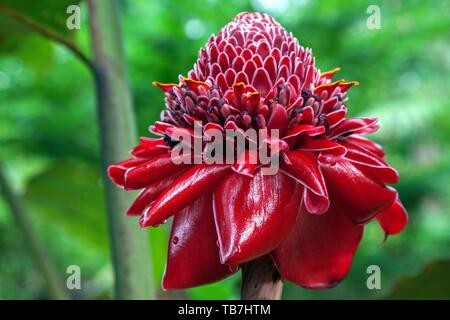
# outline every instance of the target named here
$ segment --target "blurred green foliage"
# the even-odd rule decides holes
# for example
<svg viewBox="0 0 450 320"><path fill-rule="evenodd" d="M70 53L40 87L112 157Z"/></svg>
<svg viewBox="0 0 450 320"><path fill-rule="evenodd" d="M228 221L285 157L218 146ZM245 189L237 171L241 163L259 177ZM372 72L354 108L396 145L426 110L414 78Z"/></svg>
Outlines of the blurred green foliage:
<svg viewBox="0 0 450 320"><path fill-rule="evenodd" d="M368 4L361 1L257 0L187 0L183 1L130 0L121 2L126 52L140 135L148 135L147 126L157 118L164 104L161 92L150 85L151 81L172 82L190 69L196 59L197 51L209 37L241 11L264 11L272 14L306 46L313 48L318 66L324 71L340 65L340 76L348 80L358 80L362 85L351 90L348 106L351 115L380 116L382 129L373 137L388 151L388 159L401 175L398 191L410 215L410 223L404 232L383 242L383 234L375 223L368 226L348 277L334 289L313 292L287 283L284 293L286 299L309 298L315 299L450 298L449 280L450 238L450 75L450 2L437 0L426 1L374 1L381 9L381 30L369 30L366 26ZM31 219L64 277L67 266L74 264L82 268L83 290L74 293L79 298L107 298L111 296L112 280L99 156L93 81L87 69L68 50L33 33L0 15L0 155L18 192L23 195L32 215ZM0 298L47 298L45 285L5 204L0 199ZM89 29L87 23L87 7L82 3L82 23L80 31L68 31L65 27L67 1L14 1L46 25L74 40L89 55ZM222 282L181 292L165 293L162 297L212 298L237 299L239 292L239 274ZM159 284L164 268L169 228L164 227L149 230L154 261L154 277ZM380 265L382 273L382 290L372 290L366 288L367 266Z"/></svg>

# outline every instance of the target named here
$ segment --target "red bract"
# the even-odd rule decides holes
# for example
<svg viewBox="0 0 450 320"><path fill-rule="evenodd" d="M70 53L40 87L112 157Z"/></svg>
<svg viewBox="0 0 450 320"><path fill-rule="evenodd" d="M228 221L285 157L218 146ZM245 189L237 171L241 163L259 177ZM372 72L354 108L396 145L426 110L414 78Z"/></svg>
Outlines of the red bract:
<svg viewBox="0 0 450 320"><path fill-rule="evenodd" d="M165 92L166 109L150 130L163 138L142 138L140 144L131 151L132 158L111 166L108 171L111 179L126 190L144 189L128 211L127 215L140 215L141 227L156 226L174 216L166 270L162 284L164 289L178 289L214 282L237 271L241 265L263 255L270 254L282 277L307 288L327 288L335 285L347 275L365 225L375 217L387 235L399 233L407 223L407 213L399 201L397 192L385 184L398 182L398 174L384 159L384 153L381 146L361 136L378 130L377 120L368 118L347 118L346 91L357 82L332 81L335 70L323 72L316 68L311 50L301 47L297 40L268 15L256 13L241 13L200 50L197 62L186 78L181 76L178 84L154 83ZM194 123L203 125L203 129L278 129L280 133L280 171L274 175L262 175L261 165L252 165L245 161L234 164L174 164L170 150L179 143L173 133L182 131L193 135Z"/></svg>

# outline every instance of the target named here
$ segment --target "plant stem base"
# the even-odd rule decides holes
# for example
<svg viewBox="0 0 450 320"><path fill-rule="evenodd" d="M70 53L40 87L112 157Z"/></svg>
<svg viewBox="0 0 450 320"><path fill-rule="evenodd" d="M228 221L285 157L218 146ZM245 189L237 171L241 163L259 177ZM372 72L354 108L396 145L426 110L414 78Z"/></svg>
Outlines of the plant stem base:
<svg viewBox="0 0 450 320"><path fill-rule="evenodd" d="M280 300L282 295L283 283L279 273L269 255L264 256L259 258L245 264L242 270L242 277L241 300Z"/></svg>

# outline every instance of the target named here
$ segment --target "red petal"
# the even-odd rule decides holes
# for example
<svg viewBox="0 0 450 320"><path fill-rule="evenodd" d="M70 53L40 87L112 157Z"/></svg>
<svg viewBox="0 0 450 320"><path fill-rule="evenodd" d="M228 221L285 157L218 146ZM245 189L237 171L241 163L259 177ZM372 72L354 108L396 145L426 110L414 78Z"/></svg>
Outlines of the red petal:
<svg viewBox="0 0 450 320"><path fill-rule="evenodd" d="M316 140L311 140L301 145L300 150L321 152L318 158L319 163L324 164L333 164L340 160L346 153L347 149L339 143L326 139L314 139Z"/></svg>
<svg viewBox="0 0 450 320"><path fill-rule="evenodd" d="M334 198L338 198L350 219L357 224L364 224L371 220L379 210L383 209L391 205L395 200L396 192L384 186L384 185L365 173L350 162L346 160L342 160L331 166L322 166L322 171L327 182L328 191Z"/></svg>
<svg viewBox="0 0 450 320"><path fill-rule="evenodd" d="M120 162L116 164L109 166L107 170L109 178L117 185L121 187L125 186L124 185L125 179L124 179L126 171L130 168L137 166L147 161L146 159L131 158Z"/></svg>
<svg viewBox="0 0 450 320"><path fill-rule="evenodd" d="M186 84L188 89L192 90L196 93L198 94L199 92L199 88L201 87L206 91L210 90L210 86L206 83L202 81L198 81L187 78L183 78L183 82L187 83Z"/></svg>
<svg viewBox="0 0 450 320"><path fill-rule="evenodd" d="M270 53L270 51L271 49L268 43L264 41L265 42L260 42L260 44L258 46L256 53L259 54L264 60Z"/></svg>
<svg viewBox="0 0 450 320"><path fill-rule="evenodd" d="M152 85L156 86L163 90L165 92L170 92L173 88L174 87L179 87L179 85L178 84L170 83L166 83L168 84L160 83L155 81L151 83L153 84Z"/></svg>
<svg viewBox="0 0 450 320"><path fill-rule="evenodd" d="M154 124L149 127L150 132L158 135L162 135L165 134L166 130L169 128L173 128L174 126L174 125L167 123L159 121L156 121Z"/></svg>
<svg viewBox="0 0 450 320"><path fill-rule="evenodd" d="M398 172L382 159L368 150L358 146L344 142L341 143L347 148L347 153L345 156L345 158L355 164L359 168L384 183L397 183L399 178Z"/></svg>
<svg viewBox="0 0 450 320"><path fill-rule="evenodd" d="M281 274L282 278L307 288L316 289L321 289L333 287L345 277L350 268L353 256L357 248L363 232L363 227L354 225L347 217L341 208L334 202L327 213L320 216L311 215L306 210L302 210L291 233L272 254L276 265Z"/></svg>
<svg viewBox="0 0 450 320"><path fill-rule="evenodd" d="M245 150L239 157L236 162L232 167L232 170L238 173L252 177L254 172L258 166L258 155L257 151L255 151Z"/></svg>
<svg viewBox="0 0 450 320"><path fill-rule="evenodd" d="M359 82L355 81L351 81L353 82L343 82L339 84L339 87L342 93L346 92L348 89L355 85L359 85Z"/></svg>
<svg viewBox="0 0 450 320"><path fill-rule="evenodd" d="M366 138L358 136L353 135L345 139L346 142L362 147L370 151L375 154L381 158L383 158L385 155L384 151L380 145Z"/></svg>
<svg viewBox="0 0 450 320"><path fill-rule="evenodd" d="M272 85L269 74L266 70L262 68L258 68L254 74L253 76L252 85L260 92L263 97L265 97L267 93L268 93L272 86Z"/></svg>
<svg viewBox="0 0 450 320"><path fill-rule="evenodd" d="M233 70L237 71L235 72L240 72L242 69L245 62L245 60L240 56L239 56L235 58L232 65Z"/></svg>
<svg viewBox="0 0 450 320"><path fill-rule="evenodd" d="M337 125L342 121L343 121L345 117L347 114L347 110L348 109L344 108L332 112L326 115L326 120L327 118L329 128L333 128Z"/></svg>
<svg viewBox="0 0 450 320"><path fill-rule="evenodd" d="M341 69L338 67L336 68L335 68L329 71L321 73L320 76L321 79L324 78L329 80L332 79L333 75Z"/></svg>
<svg viewBox="0 0 450 320"><path fill-rule="evenodd" d="M175 214L172 226L168 254L166 269L163 277L162 284L162 289L180 289L192 287L217 281L231 274L230 268L226 265L221 264L219 258L219 250L217 246L217 236L214 224L214 220L212 206L212 198L211 194L206 194L181 211Z"/></svg>
<svg viewBox="0 0 450 320"><path fill-rule="evenodd" d="M302 124L292 129L284 138L285 139L296 136L304 134L306 135L313 136L319 135L325 132L325 127L321 126L317 126Z"/></svg>
<svg viewBox="0 0 450 320"><path fill-rule="evenodd" d="M399 179L399 177L398 173L394 168L387 166L379 166L381 167L373 166L363 165L359 163L355 163L355 166L362 171L373 178L378 180L383 183L397 183Z"/></svg>
<svg viewBox="0 0 450 320"><path fill-rule="evenodd" d="M400 233L404 228L408 222L408 215L405 209L399 200L397 198L397 201L389 207L381 211L377 214L376 218L378 222L384 231L386 235L394 235Z"/></svg>
<svg viewBox="0 0 450 320"><path fill-rule="evenodd" d="M215 215L216 227L218 231L221 257L221 262L229 264L239 264L256 258L273 250L287 234L296 219L301 201L302 188L292 179L282 174L263 176L260 169L253 179L234 173L221 183L214 193Z"/></svg>
<svg viewBox="0 0 450 320"><path fill-rule="evenodd" d="M355 134L372 133L378 129L378 124L377 126L378 119L374 118L350 118L345 120L341 122L331 131L330 135L330 139L333 139L339 136L344 135Z"/></svg>
<svg viewBox="0 0 450 320"><path fill-rule="evenodd" d="M140 139L142 143L132 149L131 153L134 157L148 159L155 157L164 153L167 153L170 148L165 143L163 138L158 139L154 139L143 137Z"/></svg>
<svg viewBox="0 0 450 320"><path fill-rule="evenodd" d="M161 223L175 213L190 204L194 200L211 189L231 172L230 167L222 165L210 165L200 164L191 168L183 174L155 200L154 204L145 210L140 222L142 227L153 226Z"/></svg>
<svg viewBox="0 0 450 320"><path fill-rule="evenodd" d="M328 92L328 96L331 96L332 94L338 86L342 81L343 80L339 80L334 82L320 85L314 89L314 93L317 94L321 95L323 91L327 91Z"/></svg>
<svg viewBox="0 0 450 320"><path fill-rule="evenodd" d="M268 72L269 78L271 83L274 83L276 80L276 67L277 69L276 63L277 65L275 58L272 56L270 56L266 58L264 62L264 69Z"/></svg>
<svg viewBox="0 0 450 320"><path fill-rule="evenodd" d="M219 73L216 79L216 83L220 88L224 93L228 88L227 80L226 79L223 73Z"/></svg>
<svg viewBox="0 0 450 320"><path fill-rule="evenodd" d="M249 79L253 79L253 76L257 68L257 66L255 62L251 60L248 60L245 64L243 68L243 72L246 74Z"/></svg>
<svg viewBox="0 0 450 320"><path fill-rule="evenodd" d="M172 161L171 154L164 154L133 168L128 170L125 175L125 189L129 190L133 190L140 189L146 187L152 183L168 177L185 168L191 165L186 164L176 164Z"/></svg>
<svg viewBox="0 0 450 320"><path fill-rule="evenodd" d="M305 151L296 150L286 153L291 165L287 165L284 161L281 165L283 172L287 174L306 187L305 194L305 206L309 213L316 214L321 214L327 211L330 203L329 202L325 181L318 165L317 158L313 153Z"/></svg>
<svg viewBox="0 0 450 320"><path fill-rule="evenodd" d="M168 178L160 181L158 181L153 183L143 190L136 199L127 211L125 215L141 215L144 209L150 205L162 192L174 182L179 175L178 173Z"/></svg>
<svg viewBox="0 0 450 320"><path fill-rule="evenodd" d="M282 135L283 131L286 126L288 122L288 115L286 110L285 107L279 104L275 104L272 108L272 110L271 115L267 124L267 128L270 129L276 129L280 130L280 135Z"/></svg>
<svg viewBox="0 0 450 320"><path fill-rule="evenodd" d="M312 124L315 119L314 118L314 111L312 107L311 106L307 106L303 108L302 111L303 118L302 123L307 124Z"/></svg>

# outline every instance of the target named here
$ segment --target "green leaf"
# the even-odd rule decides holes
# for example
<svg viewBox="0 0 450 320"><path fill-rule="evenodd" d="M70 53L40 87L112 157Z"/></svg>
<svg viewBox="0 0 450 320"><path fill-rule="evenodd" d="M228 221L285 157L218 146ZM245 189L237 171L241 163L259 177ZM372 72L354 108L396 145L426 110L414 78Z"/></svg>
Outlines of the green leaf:
<svg viewBox="0 0 450 320"><path fill-rule="evenodd" d="M25 196L25 200L30 207L32 212L49 223L58 224L68 232L73 237L74 241L85 241L93 247L100 249L107 250L107 227L103 196L103 189L101 185L101 178L99 169L91 165L68 161L56 164L34 178L29 183Z"/></svg>
<svg viewBox="0 0 450 320"><path fill-rule="evenodd" d="M415 276L402 278L398 280L397 284L390 295L385 299L416 299L420 300L427 299L443 299L447 300L450 299L450 260L438 260L427 265L422 272Z"/></svg>
<svg viewBox="0 0 450 320"><path fill-rule="evenodd" d="M66 9L71 5L76 5L81 1L65 0L54 1L52 0L28 1L6 0L0 0L0 6L7 7L29 18L51 30L67 37L73 37L74 33L66 27L66 21L69 16ZM25 32L25 29L15 22L14 24L9 24L9 29L1 29L0 34L1 35L5 33L9 34L12 32ZM0 22L0 26L3 26L7 24L2 23L5 19L4 15L1 15Z"/></svg>

